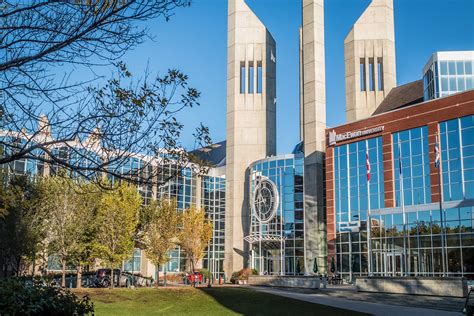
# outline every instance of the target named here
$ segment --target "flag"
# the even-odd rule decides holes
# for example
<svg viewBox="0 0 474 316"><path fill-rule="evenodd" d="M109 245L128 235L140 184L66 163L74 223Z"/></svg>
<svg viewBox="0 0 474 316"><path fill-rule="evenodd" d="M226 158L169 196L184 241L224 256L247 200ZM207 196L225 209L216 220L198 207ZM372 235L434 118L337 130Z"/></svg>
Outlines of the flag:
<svg viewBox="0 0 474 316"><path fill-rule="evenodd" d="M370 164L369 157L368 146L366 146L366 162L367 176L367 180L369 183L371 175L370 172Z"/></svg>
<svg viewBox="0 0 474 316"><path fill-rule="evenodd" d="M438 136L436 136L435 147L434 146L435 158L435 167L438 168L439 168L440 162L440 153L439 149Z"/></svg>
<svg viewBox="0 0 474 316"><path fill-rule="evenodd" d="M399 158L398 156L399 168L399 174L402 175L402 154L401 147L400 138L398 138L398 152Z"/></svg>

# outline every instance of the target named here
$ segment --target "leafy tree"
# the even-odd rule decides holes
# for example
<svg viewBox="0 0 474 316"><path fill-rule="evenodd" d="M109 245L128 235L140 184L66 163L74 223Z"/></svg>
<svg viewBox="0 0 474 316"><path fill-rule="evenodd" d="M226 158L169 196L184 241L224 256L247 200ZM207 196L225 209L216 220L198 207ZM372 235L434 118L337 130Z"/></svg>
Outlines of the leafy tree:
<svg viewBox="0 0 474 316"><path fill-rule="evenodd" d="M99 1L79 0L56 1L46 0L29 1L17 0L0 1L0 19L2 23L0 34L0 51L5 52L0 60L0 122L2 129L9 132L8 137L0 138L0 147L4 148L0 160L0 165L26 158L64 168L75 174L102 184L100 174L108 174L114 177L130 181L158 181L161 169L153 165L153 161L147 161L132 172L124 174L119 172L135 152L154 157L163 150L171 154L179 167L186 166L192 157L181 149L180 138L183 126L176 113L198 105L200 93L190 86L188 76L175 68L154 78L147 73L141 78L134 77L120 60L123 55L152 36L146 22L158 18L169 19L177 9L189 6L191 0L103 0ZM196 146L210 142L207 127L196 126ZM102 73L108 73L113 68L116 74L107 82Z"/></svg>
<svg viewBox="0 0 474 316"><path fill-rule="evenodd" d="M70 178L59 176L45 177L40 179L40 189L41 195L39 201L39 207L48 215L47 220L48 236L47 234L48 250L48 254L57 256L61 264L62 276L62 286L65 286L65 277L67 264L76 264L80 266L79 262L87 247L87 242L91 240L91 234L89 226L94 224L94 199L85 192L81 192L81 185Z"/></svg>
<svg viewBox="0 0 474 316"><path fill-rule="evenodd" d="M191 266L193 272L198 261L204 257L204 250L212 236L213 228L212 222L206 218L204 210L192 206L182 212L182 230L180 236L180 245L186 256Z"/></svg>
<svg viewBox="0 0 474 316"><path fill-rule="evenodd" d="M161 200L159 201L152 201L152 203L144 208L146 215L145 223L143 223L143 228L141 240L146 254L148 258L157 268L158 274L156 285L158 287L159 279L159 275L160 267L169 261L169 252L173 250L177 245L179 241L178 237L180 232L180 223L181 225L180 215L177 211L177 204L176 200Z"/></svg>
<svg viewBox="0 0 474 316"><path fill-rule="evenodd" d="M81 206L78 213L81 218L77 223L81 226L80 233L76 241L72 260L77 268L77 286L79 289L82 285L82 274L84 267L94 263L94 252L93 243L95 240L97 232L97 212L98 204L101 198L102 192L95 184L88 183L90 184L81 184L79 187L79 201Z"/></svg>
<svg viewBox="0 0 474 316"><path fill-rule="evenodd" d="M35 208L38 195L38 189L36 184L27 177L21 176L11 176L7 183L6 179L3 173L0 176L1 181L0 186L0 207L3 211L4 215L0 220L0 266L5 277L9 274L20 275L33 263L34 268L35 255L43 248L42 243L45 237L44 220L45 216Z"/></svg>
<svg viewBox="0 0 474 316"><path fill-rule="evenodd" d="M124 183L117 186L114 190L106 191L103 193L98 206L97 221L98 225L97 232L97 236L94 243L94 251L97 257L104 260L107 266L111 268L111 285L114 286L114 281L113 269L119 267L123 260L128 259L132 253L134 248L134 239L138 222L138 217L142 199L135 187Z"/></svg>

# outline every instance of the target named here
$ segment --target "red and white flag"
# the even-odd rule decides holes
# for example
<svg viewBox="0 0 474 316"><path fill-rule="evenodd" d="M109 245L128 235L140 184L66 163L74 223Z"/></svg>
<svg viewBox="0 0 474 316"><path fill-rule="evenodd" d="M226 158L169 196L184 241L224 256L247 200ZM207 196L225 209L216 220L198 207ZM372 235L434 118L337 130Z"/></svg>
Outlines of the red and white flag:
<svg viewBox="0 0 474 316"><path fill-rule="evenodd" d="M367 180L369 183L370 179L370 165L368 149L366 146L366 162L367 176Z"/></svg>

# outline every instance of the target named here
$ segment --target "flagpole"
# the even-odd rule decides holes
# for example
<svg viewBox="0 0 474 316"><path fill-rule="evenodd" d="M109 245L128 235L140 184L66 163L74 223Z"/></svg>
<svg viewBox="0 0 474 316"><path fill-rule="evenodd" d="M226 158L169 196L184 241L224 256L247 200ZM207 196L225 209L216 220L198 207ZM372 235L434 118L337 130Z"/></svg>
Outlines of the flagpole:
<svg viewBox="0 0 474 316"><path fill-rule="evenodd" d="M442 184L441 171L440 172L441 166L441 157L440 146L438 141L438 137L436 134L435 149L435 167L437 168L439 188L439 200L440 220L441 238L441 242L442 262L443 276L446 276L445 247L445 236L443 220L444 219L443 212L442 204L443 196Z"/></svg>
<svg viewBox="0 0 474 316"><path fill-rule="evenodd" d="M403 180L402 163L402 153L401 149L400 136L398 138L399 161L399 170L400 188L401 204L402 208L403 226L403 270L404 268L403 274L407 276L407 263L406 244L406 218L404 200Z"/></svg>
<svg viewBox="0 0 474 316"><path fill-rule="evenodd" d="M368 152L368 142L366 139L366 159L367 177L367 181L368 203L368 212L367 219L368 217L367 226L367 231L368 253L368 272L369 276L372 276L372 254L371 233L371 219L370 215L371 215L370 209L371 211L370 200L370 164Z"/></svg>

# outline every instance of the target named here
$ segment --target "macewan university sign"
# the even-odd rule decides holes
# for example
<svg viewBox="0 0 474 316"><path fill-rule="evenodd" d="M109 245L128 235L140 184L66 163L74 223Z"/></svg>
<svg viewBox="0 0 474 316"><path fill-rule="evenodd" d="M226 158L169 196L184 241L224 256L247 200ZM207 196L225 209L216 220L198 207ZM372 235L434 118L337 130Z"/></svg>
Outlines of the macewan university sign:
<svg viewBox="0 0 474 316"><path fill-rule="evenodd" d="M329 144L330 146L334 145L338 142L339 142L356 138L372 134L378 133L384 131L384 126L380 126L378 127L356 131L351 131L340 134L336 134L334 130L329 132Z"/></svg>

